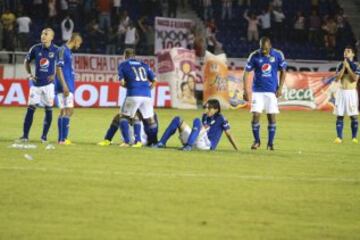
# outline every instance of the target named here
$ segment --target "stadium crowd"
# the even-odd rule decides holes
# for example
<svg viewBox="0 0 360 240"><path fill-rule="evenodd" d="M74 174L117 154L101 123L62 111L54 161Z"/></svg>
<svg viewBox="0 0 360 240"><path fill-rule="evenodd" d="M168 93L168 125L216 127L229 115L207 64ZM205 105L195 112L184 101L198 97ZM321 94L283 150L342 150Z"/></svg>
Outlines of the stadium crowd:
<svg viewBox="0 0 360 240"><path fill-rule="evenodd" d="M192 7L201 19L203 24L197 24L189 36L190 41L189 48L195 48L197 55L202 55L205 48L212 52L220 48L231 57L244 57L252 50L256 48L259 37L266 35L272 37L275 47L281 48L289 58L314 59L340 59L345 45L356 43L345 13L336 0L309 0L297 1L267 0L195 0L191 1L181 0L0 0L1 19L0 24L0 48L9 51L19 50L26 51L34 43L38 41L41 30L46 26L54 29L56 33L55 42L60 44L68 40L72 32L81 32L85 40L80 52L93 53L121 54L126 47L135 47L139 55L154 55L154 22L155 16L165 16L176 17L178 12L186 10L186 6Z"/></svg>

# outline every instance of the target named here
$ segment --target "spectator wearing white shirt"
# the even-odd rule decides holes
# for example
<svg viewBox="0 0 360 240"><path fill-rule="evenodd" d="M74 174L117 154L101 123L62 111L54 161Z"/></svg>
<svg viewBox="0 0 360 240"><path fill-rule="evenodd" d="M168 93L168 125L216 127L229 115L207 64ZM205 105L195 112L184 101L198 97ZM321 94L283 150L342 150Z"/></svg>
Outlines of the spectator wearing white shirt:
<svg viewBox="0 0 360 240"><path fill-rule="evenodd" d="M69 15L68 14L62 22L61 23L62 39L65 43L66 42L70 39L74 29L74 23L72 19L71 19Z"/></svg>
<svg viewBox="0 0 360 240"><path fill-rule="evenodd" d="M259 32L258 30L259 18L253 13L252 12L249 18L248 14L248 10L246 10L244 14L244 17L248 22L247 38L249 42L254 41L258 41L259 39Z"/></svg>
<svg viewBox="0 0 360 240"><path fill-rule="evenodd" d="M125 44L125 49L128 48L136 49L136 46L139 40L139 36L137 30L132 21L130 21L129 25L126 29L124 44Z"/></svg>
<svg viewBox="0 0 360 240"><path fill-rule="evenodd" d="M282 41L284 38L284 25L285 15L283 12L281 7L275 7L272 13L273 13L273 18L274 16L273 22L274 36L277 41Z"/></svg>
<svg viewBox="0 0 360 240"><path fill-rule="evenodd" d="M30 31L30 26L32 22L30 18L31 17L25 16L27 15L22 15L22 16L17 18L16 21L16 23L18 27L18 33L17 37L18 43L18 48L24 51L29 48L28 47Z"/></svg>
<svg viewBox="0 0 360 240"><path fill-rule="evenodd" d="M261 15L259 16L261 28L261 36L266 36L270 38L271 36L271 10L270 12L271 7L270 6L267 10L263 10Z"/></svg>

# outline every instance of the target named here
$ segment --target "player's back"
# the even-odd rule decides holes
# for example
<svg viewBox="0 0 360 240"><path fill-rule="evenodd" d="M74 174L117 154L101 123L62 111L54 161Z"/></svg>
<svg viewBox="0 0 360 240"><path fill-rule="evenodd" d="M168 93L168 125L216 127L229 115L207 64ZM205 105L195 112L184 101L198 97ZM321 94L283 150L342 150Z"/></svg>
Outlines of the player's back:
<svg viewBox="0 0 360 240"><path fill-rule="evenodd" d="M136 96L151 97L151 93L150 82L154 81L154 74L148 65L140 61L133 59L129 59L119 65L119 70L118 68L119 76L119 80L124 80L126 85L127 91L127 96Z"/></svg>

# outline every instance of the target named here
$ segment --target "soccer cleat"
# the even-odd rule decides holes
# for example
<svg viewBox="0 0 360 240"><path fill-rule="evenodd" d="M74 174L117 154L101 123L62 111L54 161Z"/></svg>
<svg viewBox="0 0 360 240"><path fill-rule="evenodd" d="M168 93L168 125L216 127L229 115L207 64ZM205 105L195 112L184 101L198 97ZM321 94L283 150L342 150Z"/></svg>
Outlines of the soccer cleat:
<svg viewBox="0 0 360 240"><path fill-rule="evenodd" d="M268 144L267 146L267 150L274 151L275 150L273 145L271 144L272 145Z"/></svg>
<svg viewBox="0 0 360 240"><path fill-rule="evenodd" d="M124 142L120 144L120 147L125 148L130 147L130 145Z"/></svg>
<svg viewBox="0 0 360 240"><path fill-rule="evenodd" d="M136 142L136 143L131 146L131 147L136 148L140 148L144 145L140 142Z"/></svg>
<svg viewBox="0 0 360 240"><path fill-rule="evenodd" d="M20 138L15 140L15 143L25 143L29 142L29 139L24 137L20 137Z"/></svg>
<svg viewBox="0 0 360 240"><path fill-rule="evenodd" d="M161 142L156 143L158 144L154 144L153 143L152 148L166 148L166 145Z"/></svg>
<svg viewBox="0 0 360 240"><path fill-rule="evenodd" d="M357 138L353 138L352 141L354 144L358 144L359 142Z"/></svg>
<svg viewBox="0 0 360 240"><path fill-rule="evenodd" d="M106 139L96 144L99 146L107 146L111 145L111 141L110 141Z"/></svg>
<svg viewBox="0 0 360 240"><path fill-rule="evenodd" d="M69 140L67 139L63 141L59 141L58 144L63 145L73 145L73 143Z"/></svg>
<svg viewBox="0 0 360 240"><path fill-rule="evenodd" d="M193 148L189 145L186 145L180 150L185 151L191 151L192 149Z"/></svg>
<svg viewBox="0 0 360 240"><path fill-rule="evenodd" d="M335 144L341 144L342 143L342 139L337 137L334 141Z"/></svg>
<svg viewBox="0 0 360 240"><path fill-rule="evenodd" d="M254 142L251 147L252 150L255 150L259 148L260 146L260 142Z"/></svg>
<svg viewBox="0 0 360 240"><path fill-rule="evenodd" d="M46 138L45 137L41 137L41 143L43 144L47 144L48 142Z"/></svg>

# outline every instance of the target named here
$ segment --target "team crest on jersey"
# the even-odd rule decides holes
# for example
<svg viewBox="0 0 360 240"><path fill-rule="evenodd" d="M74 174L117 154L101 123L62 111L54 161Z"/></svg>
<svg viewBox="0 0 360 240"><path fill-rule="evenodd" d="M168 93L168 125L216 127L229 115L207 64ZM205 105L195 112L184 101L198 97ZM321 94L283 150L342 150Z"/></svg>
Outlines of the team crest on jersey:
<svg viewBox="0 0 360 240"><path fill-rule="evenodd" d="M54 53L52 52L49 53L49 58L53 58L54 57Z"/></svg>
<svg viewBox="0 0 360 240"><path fill-rule="evenodd" d="M266 63L264 64L263 64L261 68L262 74L262 76L268 77L272 75L271 74L272 69L271 64L267 63Z"/></svg>
<svg viewBox="0 0 360 240"><path fill-rule="evenodd" d="M271 63L274 63L275 62L275 58L272 56L273 57L269 57L271 58L269 59Z"/></svg>
<svg viewBox="0 0 360 240"><path fill-rule="evenodd" d="M217 121L213 120L210 122L210 125L216 124L214 123Z"/></svg>
<svg viewBox="0 0 360 240"><path fill-rule="evenodd" d="M49 67L49 60L46 58L41 58L40 61L40 66L43 70L44 69Z"/></svg>

